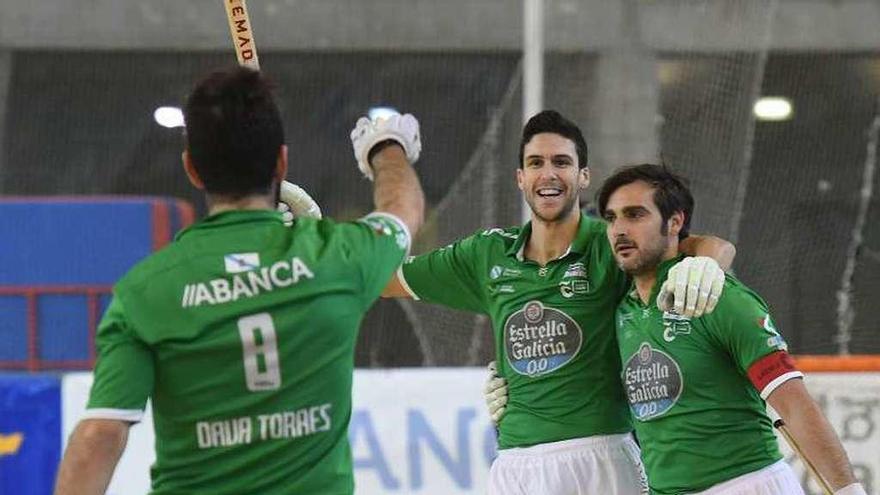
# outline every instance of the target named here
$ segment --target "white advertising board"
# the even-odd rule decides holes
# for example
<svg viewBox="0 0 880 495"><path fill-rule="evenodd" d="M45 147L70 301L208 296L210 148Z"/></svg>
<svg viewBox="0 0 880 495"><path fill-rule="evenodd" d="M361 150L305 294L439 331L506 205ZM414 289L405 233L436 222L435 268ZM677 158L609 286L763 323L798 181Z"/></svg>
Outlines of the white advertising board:
<svg viewBox="0 0 880 495"><path fill-rule="evenodd" d="M352 449L358 495L401 494L483 494L490 463L495 454L495 435L482 401L481 391L485 375L482 368L413 368L388 370L356 370L353 393L354 408L349 433ZM149 467L155 459L152 419L148 409L145 420L131 428L128 445L108 490L108 495L139 495L149 492ZM65 442L84 411L92 378L91 372L65 375L62 387L63 431Z"/></svg>
<svg viewBox="0 0 880 495"><path fill-rule="evenodd" d="M438 495L484 493L488 470L495 453L494 431L485 411L481 394L485 374L483 368L411 368L387 370L356 370L354 384L354 409L349 434L352 447L358 495L401 494ZM880 495L880 373L810 373L806 384L840 436L859 477L866 486L868 493ZM149 467L155 458L151 417L148 413L145 421L132 428L127 448L108 491L108 495L139 495L149 491ZM83 412L92 378L88 372L65 375L62 391L64 439L68 436ZM802 467L781 439L779 440L787 457L806 481ZM817 486L807 484L807 495L822 494Z"/></svg>

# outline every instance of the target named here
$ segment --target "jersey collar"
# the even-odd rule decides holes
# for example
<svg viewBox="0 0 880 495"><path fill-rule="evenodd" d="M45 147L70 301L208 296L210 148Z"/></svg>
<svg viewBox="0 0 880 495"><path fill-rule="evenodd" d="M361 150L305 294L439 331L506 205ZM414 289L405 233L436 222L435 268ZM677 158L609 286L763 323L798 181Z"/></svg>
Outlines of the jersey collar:
<svg viewBox="0 0 880 495"><path fill-rule="evenodd" d="M589 218L582 212L577 232L572 242L566 251L556 259L562 259L572 253L577 253L582 254L586 252L590 239ZM521 229L515 241L506 251L506 255L511 256L515 256L518 261L524 261L524 250L527 240L530 239L532 222L528 221Z"/></svg>
<svg viewBox="0 0 880 495"><path fill-rule="evenodd" d="M280 213L273 210L230 210L207 216L177 233L175 237L175 241L192 232L201 231L237 224L245 223L271 221L284 222Z"/></svg>

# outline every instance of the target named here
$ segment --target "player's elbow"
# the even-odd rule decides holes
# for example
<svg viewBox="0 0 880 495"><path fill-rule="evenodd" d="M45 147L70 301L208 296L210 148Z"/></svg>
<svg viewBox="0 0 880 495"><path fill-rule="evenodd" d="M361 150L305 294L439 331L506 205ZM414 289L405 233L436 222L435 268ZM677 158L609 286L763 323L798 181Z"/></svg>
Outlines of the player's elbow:
<svg viewBox="0 0 880 495"><path fill-rule="evenodd" d="M130 423L117 420L95 419L84 419L78 424L70 442L78 441L88 445L95 453L106 452L112 453L124 450L127 440Z"/></svg>
<svg viewBox="0 0 880 495"><path fill-rule="evenodd" d="M381 297L386 298L402 298L411 297L411 294L407 291L402 282L399 274L395 274L390 280L382 292Z"/></svg>
<svg viewBox="0 0 880 495"><path fill-rule="evenodd" d="M720 253L719 256L719 264L725 272L729 271L737 254L736 246L730 242L719 238L720 247L719 248Z"/></svg>

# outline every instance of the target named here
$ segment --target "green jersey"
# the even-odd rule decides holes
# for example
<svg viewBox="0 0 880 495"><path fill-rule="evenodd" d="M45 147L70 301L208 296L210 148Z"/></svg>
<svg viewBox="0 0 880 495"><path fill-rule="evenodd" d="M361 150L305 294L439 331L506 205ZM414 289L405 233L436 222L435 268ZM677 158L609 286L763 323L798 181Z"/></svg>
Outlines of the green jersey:
<svg viewBox="0 0 880 495"><path fill-rule="evenodd" d="M765 301L734 278L728 275L721 298L713 313L694 319L660 311L654 303L644 304L634 289L621 301L617 313L617 336L623 367L622 375L652 492L659 494L692 493L770 465L782 458L763 399L783 381L802 375L789 365L785 342L774 328ZM650 302L654 300L672 265L681 258L661 263Z"/></svg>
<svg viewBox="0 0 880 495"><path fill-rule="evenodd" d="M406 254L410 238L405 226L392 216L375 213L358 222L300 219L287 228L278 213L267 211L230 211L211 216L182 232L172 244L139 263L116 284L113 299L95 336L99 354L86 417L138 421L150 397L156 436L156 462L151 469L153 494L349 494L353 492L352 461L346 434L350 418L354 346L361 318L379 295Z"/></svg>
<svg viewBox="0 0 880 495"><path fill-rule="evenodd" d="M628 432L631 428L625 396L618 380L620 365L614 333L614 311L627 286L625 275L616 266L606 236L604 223L582 215L576 237L566 253L543 267L523 257L524 246L531 233L531 223L521 227L487 230L435 251L408 259L401 268L403 281L415 298L455 308L488 314L492 320L499 374L508 380L509 400L504 419L500 424L499 443L501 448L520 447L581 437Z"/></svg>

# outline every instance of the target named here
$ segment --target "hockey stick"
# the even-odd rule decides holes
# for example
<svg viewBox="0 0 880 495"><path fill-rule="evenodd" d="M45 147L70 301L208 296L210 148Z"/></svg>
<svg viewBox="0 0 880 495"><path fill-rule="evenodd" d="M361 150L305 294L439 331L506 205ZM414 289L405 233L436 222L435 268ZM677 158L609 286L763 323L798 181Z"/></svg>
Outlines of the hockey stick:
<svg viewBox="0 0 880 495"><path fill-rule="evenodd" d="M224 0L231 37L239 64L256 70L260 70L258 55L245 0ZM298 186L283 180L276 194L276 201L287 206L287 210L282 212L285 215L290 215L290 219L285 216L285 222L290 223L294 217L305 217L321 219L322 215L318 205L305 190Z"/></svg>
<svg viewBox="0 0 880 495"><path fill-rule="evenodd" d="M803 462L807 470L813 479L816 480L822 489L825 495L833 495L833 491L826 480L821 476L816 468L810 460L805 455L793 437L782 419L777 419L774 423L774 427L778 429L786 441L797 454Z"/></svg>
<svg viewBox="0 0 880 495"><path fill-rule="evenodd" d="M257 51L245 1L246 0L224 0L231 37L234 46L239 64L256 70L260 70Z"/></svg>

